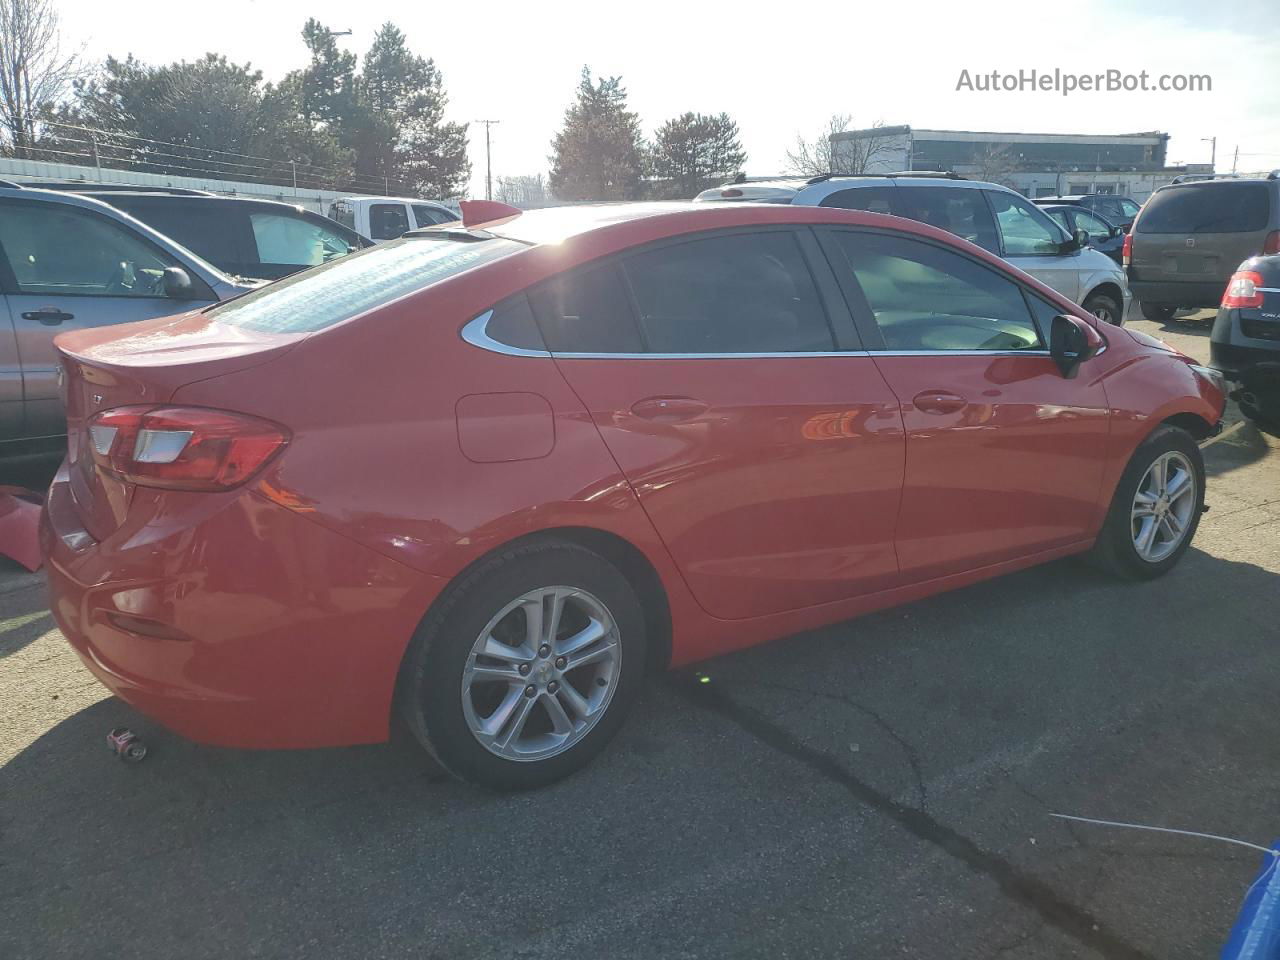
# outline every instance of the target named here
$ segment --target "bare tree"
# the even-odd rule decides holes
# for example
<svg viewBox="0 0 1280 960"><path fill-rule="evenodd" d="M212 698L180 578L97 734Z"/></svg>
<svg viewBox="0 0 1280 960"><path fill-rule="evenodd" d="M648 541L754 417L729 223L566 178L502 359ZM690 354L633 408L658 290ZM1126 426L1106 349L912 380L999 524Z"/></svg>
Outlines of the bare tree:
<svg viewBox="0 0 1280 960"><path fill-rule="evenodd" d="M850 131L851 115L834 113L828 122L826 128L820 136L810 141L797 134L795 148L786 152L788 172L809 176L831 173L844 174L860 174L866 172L891 149L893 137L880 133L884 123L878 121L865 131L858 131L862 135L833 142L832 136Z"/></svg>
<svg viewBox="0 0 1280 960"><path fill-rule="evenodd" d="M500 176L495 178L494 198L501 202L524 208L543 206L548 203L548 196L545 182L542 174L530 175Z"/></svg>
<svg viewBox="0 0 1280 960"><path fill-rule="evenodd" d="M1008 145L988 144L975 157L978 179L1011 187L1013 186L1012 175L1017 170L1017 164L1011 153Z"/></svg>
<svg viewBox="0 0 1280 960"><path fill-rule="evenodd" d="M58 15L51 0L0 0L0 129L7 133L8 144L15 156L24 157L35 138L36 114L61 100L79 74L79 52L65 53L61 47Z"/></svg>

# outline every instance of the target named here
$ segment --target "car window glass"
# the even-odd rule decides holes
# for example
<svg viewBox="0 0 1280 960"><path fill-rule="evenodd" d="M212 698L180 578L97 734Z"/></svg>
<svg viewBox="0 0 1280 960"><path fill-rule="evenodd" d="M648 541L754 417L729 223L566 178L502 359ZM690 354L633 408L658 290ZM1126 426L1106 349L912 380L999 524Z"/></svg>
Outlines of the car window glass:
<svg viewBox="0 0 1280 960"><path fill-rule="evenodd" d="M103 198L112 205L139 220L223 270L235 274L242 271L252 252L243 249L237 227L244 224L243 215L238 217L203 201L174 198L142 197L116 198Z"/></svg>
<svg viewBox="0 0 1280 960"><path fill-rule="evenodd" d="M1019 287L1012 281L963 256L931 244L900 237L844 232L837 235L859 287L865 296L889 351L1001 351L1043 349L1043 341L1033 322Z"/></svg>
<svg viewBox="0 0 1280 960"><path fill-rule="evenodd" d="M207 313L225 324L269 332L299 333L317 331L466 271L527 248L524 244L499 238L465 243L441 239L409 238L367 248L314 268L291 275L211 308Z"/></svg>
<svg viewBox="0 0 1280 960"><path fill-rule="evenodd" d="M644 348L629 303L629 296L616 266L606 265L561 275L530 292L529 296L547 348L553 352L572 353L640 353Z"/></svg>
<svg viewBox="0 0 1280 960"><path fill-rule="evenodd" d="M832 334L811 275L794 235L788 231L722 236L665 246L629 257L623 264L638 308L639 321L651 352L685 354L827 352L835 350Z"/></svg>
<svg viewBox="0 0 1280 960"><path fill-rule="evenodd" d="M1139 205L1133 201L1125 199L1121 201L1121 206L1123 214L1123 219L1127 221L1132 219L1136 216L1140 209Z"/></svg>
<svg viewBox="0 0 1280 960"><path fill-rule="evenodd" d="M427 226L456 221L458 217L447 211L421 204L412 205L415 219L419 227Z"/></svg>
<svg viewBox="0 0 1280 960"><path fill-rule="evenodd" d="M336 201L330 205L328 213L329 218L334 220L350 229L355 230L354 210L351 204L345 201Z"/></svg>
<svg viewBox="0 0 1280 960"><path fill-rule="evenodd" d="M259 261L263 263L305 266L317 265L350 253L354 248L335 230L329 229L322 224L297 216L254 212L249 216Z"/></svg>
<svg viewBox="0 0 1280 960"><path fill-rule="evenodd" d="M488 321L485 325L485 334L492 340L505 345L528 350L547 350L539 331L527 296L521 293L495 306Z"/></svg>
<svg viewBox="0 0 1280 960"><path fill-rule="evenodd" d="M1110 227L1097 217L1086 211L1082 210L1076 212L1075 220L1077 228L1087 230L1092 240L1105 240L1110 238Z"/></svg>
<svg viewBox="0 0 1280 960"><path fill-rule="evenodd" d="M0 213L0 247L6 255L19 292L32 294L131 297L163 297L163 270L177 263L151 244L110 219L63 204L14 204L4 204Z"/></svg>
<svg viewBox="0 0 1280 960"><path fill-rule="evenodd" d="M891 205L893 193L897 188L893 187L867 187L842 190L831 194L821 200L819 206L868 211L884 214L893 213Z"/></svg>
<svg viewBox="0 0 1280 960"><path fill-rule="evenodd" d="M963 238L993 253L999 253L996 229L989 209L979 190L962 188L906 186L897 188L898 214L929 224Z"/></svg>
<svg viewBox="0 0 1280 960"><path fill-rule="evenodd" d="M1058 254L1063 238L1060 232L1042 211L1016 195L1002 191L986 191L998 223L1006 256L1041 256Z"/></svg>
<svg viewBox="0 0 1280 960"><path fill-rule="evenodd" d="M1259 231L1266 228L1270 212L1269 190L1264 182L1240 182L1221 181L1165 188L1158 191L1148 200L1137 226L1138 233L1226 233Z"/></svg>
<svg viewBox="0 0 1280 960"><path fill-rule="evenodd" d="M1068 222L1066 212L1061 210L1054 210L1052 211L1046 211L1049 217L1065 229L1070 230L1071 228Z"/></svg>
<svg viewBox="0 0 1280 960"><path fill-rule="evenodd" d="M410 229L405 204L393 203L378 203L370 205L370 237L375 240L395 239Z"/></svg>

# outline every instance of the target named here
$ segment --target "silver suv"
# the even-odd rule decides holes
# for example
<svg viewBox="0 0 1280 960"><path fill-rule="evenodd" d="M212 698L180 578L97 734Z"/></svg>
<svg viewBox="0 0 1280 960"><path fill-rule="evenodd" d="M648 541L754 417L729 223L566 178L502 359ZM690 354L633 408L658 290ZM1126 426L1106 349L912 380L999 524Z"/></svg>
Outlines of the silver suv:
<svg viewBox="0 0 1280 960"><path fill-rule="evenodd" d="M992 183L965 180L954 175L909 173L880 176L827 176L740 182L706 190L695 198L699 201L745 201L826 206L889 214L928 223L968 240L1011 263L1109 323L1121 325L1131 298L1123 271L1111 258L1087 246L1088 236L1072 236L1029 201L1011 189Z"/></svg>
<svg viewBox="0 0 1280 960"><path fill-rule="evenodd" d="M57 382L54 337L64 331L134 321L177 313L252 289L230 278L191 252L117 209L87 197L14 186L0 186L0 451L11 441L57 436L65 432L65 420Z"/></svg>

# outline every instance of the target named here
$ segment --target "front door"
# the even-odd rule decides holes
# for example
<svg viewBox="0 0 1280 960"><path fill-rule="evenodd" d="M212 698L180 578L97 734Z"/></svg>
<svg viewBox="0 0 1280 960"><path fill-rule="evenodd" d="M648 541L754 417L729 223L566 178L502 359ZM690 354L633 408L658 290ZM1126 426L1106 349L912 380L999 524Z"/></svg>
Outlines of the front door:
<svg viewBox="0 0 1280 960"><path fill-rule="evenodd" d="M722 234L660 245L606 264L565 275L531 292L530 301L558 367L583 402L700 605L716 618L746 618L829 602L893 586L899 581L892 540L903 474L903 432L896 400L869 356L845 352L857 346L851 322L811 232L785 229Z"/></svg>
<svg viewBox="0 0 1280 960"><path fill-rule="evenodd" d="M1040 209L1012 192L985 190L1000 234L1001 256L1020 269L1030 274L1065 297L1078 303L1083 292L1080 287L1080 249L1063 247L1071 237Z"/></svg>
<svg viewBox="0 0 1280 960"><path fill-rule="evenodd" d="M21 359L25 414L24 432L28 437L53 436L66 430L56 377L57 363L53 340L60 333L81 328L134 321L180 312L199 305L199 301L176 301L163 294L163 269L178 264L161 250L108 217L72 204L0 199L0 254L5 264L5 296ZM193 276L193 283L202 287L204 282Z"/></svg>
<svg viewBox="0 0 1280 960"><path fill-rule="evenodd" d="M1055 309L996 269L932 242L890 234L832 229L823 235L834 262L838 263L871 356L902 405L907 441L903 498L896 536L899 563L906 582L925 580L1084 540L1094 533L1108 430L1108 408L1104 389L1085 374L1064 380L1047 351L1047 330Z"/></svg>

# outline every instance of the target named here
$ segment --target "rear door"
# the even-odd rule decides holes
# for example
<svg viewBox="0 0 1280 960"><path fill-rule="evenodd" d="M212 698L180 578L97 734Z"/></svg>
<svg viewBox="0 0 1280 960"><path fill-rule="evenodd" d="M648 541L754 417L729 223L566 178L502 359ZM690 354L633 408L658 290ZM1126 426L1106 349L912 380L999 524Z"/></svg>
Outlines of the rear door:
<svg viewBox="0 0 1280 960"><path fill-rule="evenodd" d="M1225 284L1240 263L1262 250L1270 215L1271 191L1267 183L1259 181L1210 181L1169 186L1156 191L1145 205L1135 225L1132 246L1132 279L1143 281L1210 282Z"/></svg>
<svg viewBox="0 0 1280 960"><path fill-rule="evenodd" d="M4 278L9 268L0 256L0 442L24 437L22 400L23 394L22 376L16 336L8 308L7 299L2 292L9 288Z"/></svg>
<svg viewBox="0 0 1280 960"><path fill-rule="evenodd" d="M1056 310L992 267L924 239L863 230L829 228L821 231L874 361L902 405L906 437L906 472L895 543L904 581L914 582L965 571L1087 539L1095 524L1108 432L1108 406L1103 386L1085 374L1065 380L1047 351L1047 326Z"/></svg>
<svg viewBox="0 0 1280 960"><path fill-rule="evenodd" d="M1064 243L1070 239L1068 234L1037 207L1011 191L984 190L996 222L1000 239L1000 255L1011 263L1075 302L1079 302L1081 294L1079 274L1079 250L1062 251Z"/></svg>
<svg viewBox="0 0 1280 960"><path fill-rule="evenodd" d="M162 271L178 264L167 254L114 219L75 205L4 198L0 200L0 256L4 256L12 286L4 291L22 367L26 435L51 436L64 432L64 416L56 378L57 361L52 339L60 333L81 328L128 322L185 311L215 298L212 292L193 274L192 281L205 296L194 301L174 301L163 294Z"/></svg>
<svg viewBox="0 0 1280 960"><path fill-rule="evenodd" d="M928 186L904 184L897 189L894 199L894 214L929 224L951 233L997 255L1001 254L1000 240L994 219L982 191L973 188Z"/></svg>
<svg viewBox="0 0 1280 960"><path fill-rule="evenodd" d="M543 336L566 379L583 402L703 609L722 619L748 618L828 602L894 586L899 577L892 543L903 472L903 433L896 400L870 358L849 350L858 346L847 312L811 231L786 228L723 232L668 243L559 277L529 293Z"/></svg>

